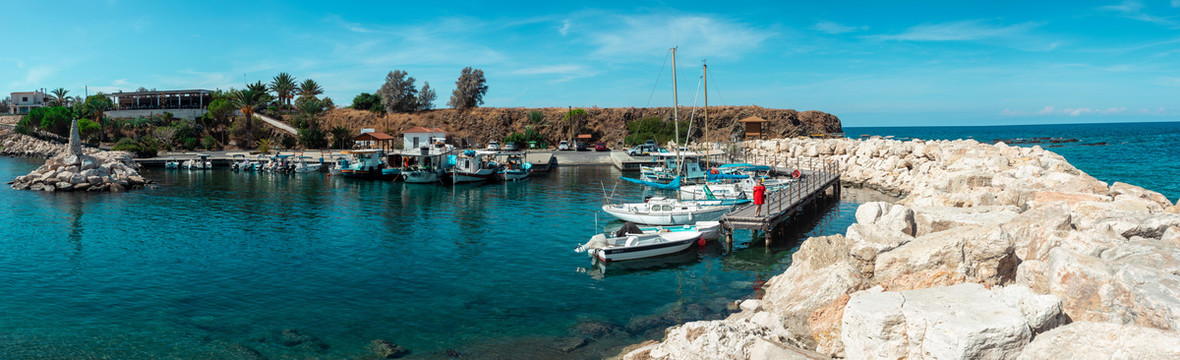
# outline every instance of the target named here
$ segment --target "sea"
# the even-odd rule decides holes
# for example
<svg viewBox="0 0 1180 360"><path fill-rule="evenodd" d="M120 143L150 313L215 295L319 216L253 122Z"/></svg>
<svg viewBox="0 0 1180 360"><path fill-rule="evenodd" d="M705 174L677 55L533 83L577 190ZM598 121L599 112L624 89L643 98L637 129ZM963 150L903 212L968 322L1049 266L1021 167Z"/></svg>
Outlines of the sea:
<svg viewBox="0 0 1180 360"><path fill-rule="evenodd" d="M29 192L0 187L0 359L368 359L395 345L410 352L405 358L594 359L615 355L623 346L662 337L666 326L688 321L722 318L731 312L733 301L760 296L762 282L788 268L800 241L808 237L844 233L860 203L889 199L867 191L845 191L841 199L823 203L795 221L768 247L760 234L738 231L732 247L714 241L676 255L647 261L599 264L572 250L601 229L622 225L600 211L604 196L638 199L652 194L616 179L622 173L610 166L562 166L526 181L480 185L437 186L348 179L317 174L236 173L221 169L199 171L143 169L141 174L157 182L156 188L111 194ZM1180 189L1172 175L1180 168L1180 123L1145 123L992 127L845 128L847 136L869 135L939 139L973 138L977 140L1057 138L1079 140L1020 144L1058 152L1080 169L1106 182L1121 181L1156 190L1175 200ZM43 161L0 157L0 180L27 174Z"/></svg>

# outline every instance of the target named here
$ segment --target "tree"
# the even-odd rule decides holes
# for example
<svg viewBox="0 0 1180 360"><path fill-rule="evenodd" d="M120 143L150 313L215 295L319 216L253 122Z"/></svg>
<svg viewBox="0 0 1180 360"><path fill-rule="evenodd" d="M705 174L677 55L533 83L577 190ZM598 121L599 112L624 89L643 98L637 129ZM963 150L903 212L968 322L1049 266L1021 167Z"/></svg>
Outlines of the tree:
<svg viewBox="0 0 1180 360"><path fill-rule="evenodd" d="M63 88L58 88L51 91L54 96L53 105L51 106L68 106L69 100L67 96L69 91Z"/></svg>
<svg viewBox="0 0 1180 360"><path fill-rule="evenodd" d="M566 124L569 138L572 139L583 123L588 116L588 113L583 108L569 110L562 120Z"/></svg>
<svg viewBox="0 0 1180 360"><path fill-rule="evenodd" d="M352 131L348 128L344 126L336 126L329 130L333 140L333 147L339 149L344 149L348 147L349 143L352 139Z"/></svg>
<svg viewBox="0 0 1180 360"><path fill-rule="evenodd" d="M463 69L460 76L456 82L456 89L454 90L448 105L453 108L463 110L477 107L483 104L483 97L487 91L486 81L483 71L479 69L474 69L470 66Z"/></svg>
<svg viewBox="0 0 1180 360"><path fill-rule="evenodd" d="M382 112L384 109L380 95L366 93L362 93L354 97L351 108L358 110L366 110L374 112Z"/></svg>
<svg viewBox="0 0 1180 360"><path fill-rule="evenodd" d="M414 85L415 78L408 76L407 72L399 70L394 70L387 74L385 84L377 91L382 100L382 104L386 112L390 113L401 112L412 112L416 110L417 104L417 91Z"/></svg>
<svg viewBox="0 0 1180 360"><path fill-rule="evenodd" d="M260 82L253 84L247 84L247 89L235 91L232 99L234 106L240 109L244 116L244 128L245 144L241 147L246 148L252 143L253 117L256 108L263 105L267 99L265 90L259 91L259 87L265 88Z"/></svg>
<svg viewBox="0 0 1180 360"><path fill-rule="evenodd" d="M434 105L433 104L436 99L436 94L434 90L430 87L428 82L424 82L424 84L418 96L417 103L416 107L418 111L429 110L433 109Z"/></svg>
<svg viewBox="0 0 1180 360"><path fill-rule="evenodd" d="M296 81L294 77L287 73L283 72L273 78L273 79L268 88L275 93L280 104L291 105L291 100L296 89Z"/></svg>
<svg viewBox="0 0 1180 360"><path fill-rule="evenodd" d="M97 94L87 97L83 106L84 113L78 116L92 116L99 125L100 126L99 139L100 143L105 140L105 125L103 120L105 111L112 109L114 105L110 98L99 91Z"/></svg>
<svg viewBox="0 0 1180 360"><path fill-rule="evenodd" d="M41 107L32 109L22 119L26 127L36 127L48 132L65 137L69 137L71 123L75 116L68 108L57 106L52 107Z"/></svg>
<svg viewBox="0 0 1180 360"><path fill-rule="evenodd" d="M318 99L318 95L323 94L324 90L318 83L311 79L307 79L302 82L299 88L300 99L309 98L314 98Z"/></svg>

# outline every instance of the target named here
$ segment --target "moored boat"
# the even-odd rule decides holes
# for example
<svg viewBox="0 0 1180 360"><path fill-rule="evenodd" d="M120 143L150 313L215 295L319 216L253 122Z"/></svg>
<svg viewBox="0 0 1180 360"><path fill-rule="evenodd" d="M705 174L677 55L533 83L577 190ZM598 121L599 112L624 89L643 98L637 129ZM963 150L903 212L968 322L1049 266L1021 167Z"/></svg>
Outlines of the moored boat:
<svg viewBox="0 0 1180 360"><path fill-rule="evenodd" d="M682 225L694 223L698 221L716 221L738 204L746 202L746 200L725 200L685 201L660 197L654 197L641 203L603 204L603 210L607 213L622 220L641 224L658 225Z"/></svg>
<svg viewBox="0 0 1180 360"><path fill-rule="evenodd" d="M462 155L455 155L455 164L451 171L451 181L454 183L484 182L495 178L497 166L494 160L495 152L466 150Z"/></svg>
<svg viewBox="0 0 1180 360"><path fill-rule="evenodd" d="M346 151L345 154L349 155L347 166L342 169L342 175L346 177L357 178L380 178L384 175L382 170L386 167L382 160L384 153L381 149L365 149L361 150Z"/></svg>
<svg viewBox="0 0 1180 360"><path fill-rule="evenodd" d="M525 179L531 174L532 164L528 162L523 161L523 155L518 153L508 153L500 168L497 172L497 176L500 180L507 181L515 181Z"/></svg>
<svg viewBox="0 0 1180 360"><path fill-rule="evenodd" d="M593 236L590 241L576 248L575 252L586 252L592 257L604 262L610 262L640 259L672 254L683 251L701 239L701 233L696 231L667 231L658 233L644 234L635 234L613 237L608 237L604 234L598 234Z"/></svg>
<svg viewBox="0 0 1180 360"><path fill-rule="evenodd" d="M747 192L738 184L699 184L695 185L687 185L681 186L679 190L681 199L690 200L736 199L748 199Z"/></svg>

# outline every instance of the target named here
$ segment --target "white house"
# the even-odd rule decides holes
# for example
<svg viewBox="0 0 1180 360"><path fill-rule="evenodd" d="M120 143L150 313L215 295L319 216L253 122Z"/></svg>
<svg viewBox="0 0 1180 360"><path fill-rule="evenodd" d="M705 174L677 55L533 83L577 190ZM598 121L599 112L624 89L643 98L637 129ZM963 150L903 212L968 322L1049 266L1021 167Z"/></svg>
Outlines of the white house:
<svg viewBox="0 0 1180 360"><path fill-rule="evenodd" d="M9 105L9 112L12 114L27 114L31 109L46 106L52 99L52 97L41 91L33 91L29 92L11 92L11 102Z"/></svg>
<svg viewBox="0 0 1180 360"><path fill-rule="evenodd" d="M403 131L404 138L403 149L416 149L422 146L427 146L431 144L432 139L446 139L446 131L442 129L438 128L414 127Z"/></svg>

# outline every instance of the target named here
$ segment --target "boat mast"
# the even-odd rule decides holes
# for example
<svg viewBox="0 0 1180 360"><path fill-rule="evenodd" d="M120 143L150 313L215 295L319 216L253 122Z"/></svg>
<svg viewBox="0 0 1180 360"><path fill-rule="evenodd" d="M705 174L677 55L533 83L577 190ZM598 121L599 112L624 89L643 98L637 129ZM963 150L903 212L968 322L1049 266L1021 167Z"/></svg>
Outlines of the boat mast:
<svg viewBox="0 0 1180 360"><path fill-rule="evenodd" d="M705 150L706 164L705 170L709 172L710 164L708 129L708 124L707 79L707 63L702 59L703 67L704 98L704 143L706 146Z"/></svg>
<svg viewBox="0 0 1180 360"><path fill-rule="evenodd" d="M674 123L674 140L676 148L676 156L677 160L676 175L677 177L681 176L683 165L683 160L680 155L679 136L678 105L677 77L676 74L676 53L677 47L673 47L671 50L672 76L673 84L674 102L672 119ZM677 190L677 199L680 200L680 192Z"/></svg>

